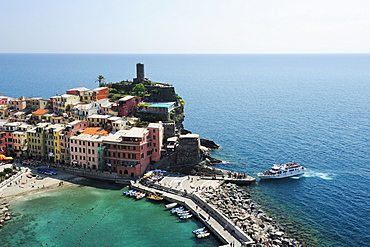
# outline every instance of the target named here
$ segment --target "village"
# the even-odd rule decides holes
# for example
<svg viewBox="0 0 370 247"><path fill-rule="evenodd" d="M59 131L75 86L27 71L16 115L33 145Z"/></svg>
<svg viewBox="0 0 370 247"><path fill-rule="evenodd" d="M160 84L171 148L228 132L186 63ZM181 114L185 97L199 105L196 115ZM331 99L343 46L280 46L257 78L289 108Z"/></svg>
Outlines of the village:
<svg viewBox="0 0 370 247"><path fill-rule="evenodd" d="M194 164L200 162L204 157L201 149L199 135L188 133L182 133L182 127L184 103L176 93L172 85L160 83L153 83L144 77L144 64L136 64L137 76L132 82L127 81L113 84L104 84L99 80L100 87L91 90L84 87L80 87L67 90L65 94L53 96L48 99L23 97L15 98L0 95L0 156L13 158L15 161L35 164L43 162L98 171L108 171L123 177L136 178L140 176L153 164L160 161L162 157L177 152L176 157L172 157L171 163L182 164Z"/></svg>

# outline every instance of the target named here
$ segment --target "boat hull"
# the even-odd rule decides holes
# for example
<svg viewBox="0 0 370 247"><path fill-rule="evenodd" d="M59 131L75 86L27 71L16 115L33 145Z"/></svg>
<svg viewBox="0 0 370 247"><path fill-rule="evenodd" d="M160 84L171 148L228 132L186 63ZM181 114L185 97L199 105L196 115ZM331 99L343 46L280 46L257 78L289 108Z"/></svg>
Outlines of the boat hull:
<svg viewBox="0 0 370 247"><path fill-rule="evenodd" d="M304 174L304 170L303 169L295 172L288 172L285 174L277 174L271 175L257 174L257 176L261 179L279 179L291 177L300 175Z"/></svg>

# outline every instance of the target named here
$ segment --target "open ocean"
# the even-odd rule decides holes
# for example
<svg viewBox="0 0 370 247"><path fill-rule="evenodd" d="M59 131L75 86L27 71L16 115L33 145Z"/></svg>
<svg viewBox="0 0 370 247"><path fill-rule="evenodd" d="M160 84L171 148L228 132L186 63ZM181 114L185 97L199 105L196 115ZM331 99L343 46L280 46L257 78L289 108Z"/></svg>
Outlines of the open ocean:
<svg viewBox="0 0 370 247"><path fill-rule="evenodd" d="M100 73L106 78L106 82L115 82L136 77L136 63L143 63L145 67L145 76L153 81L169 83L176 87L176 91L185 101L185 128L219 144L221 148L213 153L214 157L227 161L216 167L251 174L270 168L273 164L295 161L308 168L307 173L298 179L290 178L277 181L263 181L245 188L269 215L273 216L306 246L370 246L370 54L256 55L178 55L92 54L0 54L0 94L13 97L28 96L48 98L75 87L97 88L98 84L95 80ZM73 191L66 189L30 197L20 201L14 207L23 215L0 231L1 238L5 246L39 246L54 237L55 246L74 246L78 241L84 246L218 246L217 240L211 238L200 242L188 233L200 223L194 220L179 224L161 205L143 201L137 202L121 197L122 188L96 188L85 186ZM64 227L85 210L88 215L84 224L77 227L78 231L68 231L70 237L62 239L59 227ZM105 213L114 215L93 234L83 233L95 221ZM80 195L88 195L83 201Z"/></svg>

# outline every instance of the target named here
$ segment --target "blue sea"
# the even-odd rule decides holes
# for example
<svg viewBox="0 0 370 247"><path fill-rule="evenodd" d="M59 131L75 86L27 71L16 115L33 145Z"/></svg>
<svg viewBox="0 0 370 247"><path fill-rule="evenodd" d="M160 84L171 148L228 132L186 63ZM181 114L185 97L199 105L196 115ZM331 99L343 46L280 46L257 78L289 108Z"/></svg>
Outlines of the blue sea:
<svg viewBox="0 0 370 247"><path fill-rule="evenodd" d="M136 62L145 64L145 76L153 81L169 83L176 87L176 92L186 101L184 127L222 146L211 155L226 162L216 167L251 174L267 169L274 164L295 161L307 167L308 171L304 176L274 181L260 181L255 185L244 187L263 208L306 246L369 246L370 238L370 143L370 54L362 54L240 55L180 55L92 54L0 54L0 94L15 97L26 96L48 98L75 87L86 87L92 89L98 87L97 76L102 74L108 83L135 78ZM116 240L108 246L177 246L172 243L179 238L183 246L218 246L216 239L197 242L186 231L197 226L198 222L190 221L185 224L174 221L163 209L163 205L150 203L143 201L138 204L113 195L120 194L122 189L103 189L86 186L76 191L76 195L82 195L85 190L101 196L92 197L91 204L105 204L105 209L122 216L122 221L112 221L98 231L111 234L110 238ZM32 236L34 247L46 240L44 228L32 228L36 224L50 224L52 230L57 224L66 225L70 219L52 217L57 212L69 211L72 217L91 206L86 204L80 207L70 207L58 196L63 190L43 194L44 201L40 202L40 196L29 197L14 206L28 219L21 224L29 225L31 233L17 233L15 239L23 240ZM102 246L109 242L102 236L91 242L80 242L85 246ZM13 222L0 232L3 240L4 233L16 232L20 226ZM179 227L178 234L158 234L157 227L163 231ZM156 239L162 244L142 242L143 233L148 239ZM77 196L68 199L69 205L81 203ZM135 220L124 220L130 214L135 215ZM43 217L38 216L38 211L43 211ZM140 219L144 211L146 219ZM72 239L79 240L78 234ZM73 243L65 242L66 247ZM50 223L44 222L51 217ZM118 236L124 234L126 239ZM182 234L187 234L185 240Z"/></svg>

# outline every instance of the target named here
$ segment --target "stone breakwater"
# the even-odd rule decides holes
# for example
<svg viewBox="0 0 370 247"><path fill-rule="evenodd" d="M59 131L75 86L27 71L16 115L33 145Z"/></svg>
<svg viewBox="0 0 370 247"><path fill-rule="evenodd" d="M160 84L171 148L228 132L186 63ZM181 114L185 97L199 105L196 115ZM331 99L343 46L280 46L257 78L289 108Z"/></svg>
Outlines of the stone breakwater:
<svg viewBox="0 0 370 247"><path fill-rule="evenodd" d="M256 243L249 245L255 247L269 246L273 247L290 246L302 246L298 241L288 236L283 228L275 221L264 213L259 206L252 201L249 194L235 184L228 183L223 185L216 189L203 190L200 195L206 202L216 208L219 212L232 221L234 225L239 227L244 232L250 236Z"/></svg>

